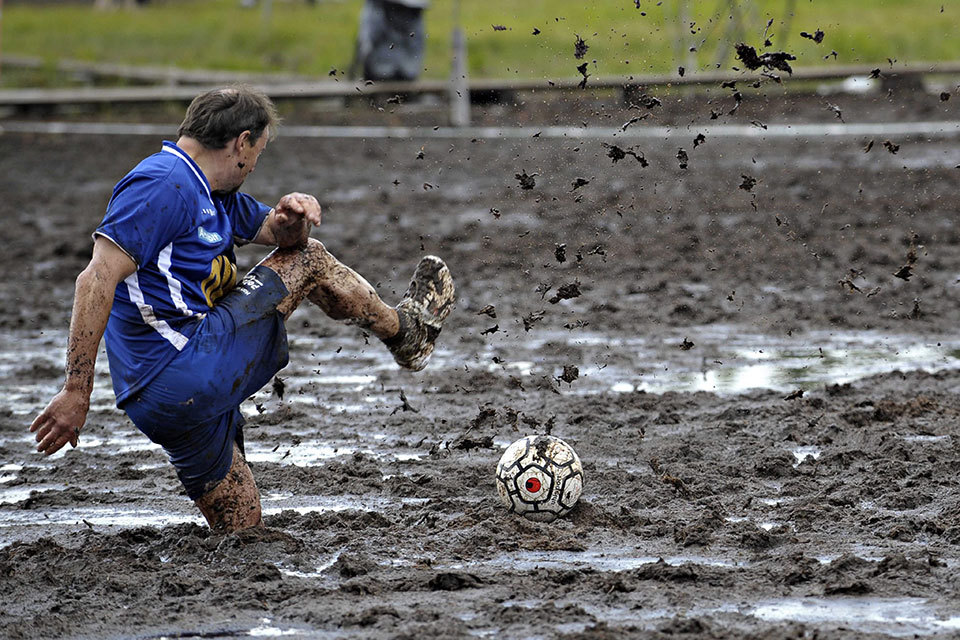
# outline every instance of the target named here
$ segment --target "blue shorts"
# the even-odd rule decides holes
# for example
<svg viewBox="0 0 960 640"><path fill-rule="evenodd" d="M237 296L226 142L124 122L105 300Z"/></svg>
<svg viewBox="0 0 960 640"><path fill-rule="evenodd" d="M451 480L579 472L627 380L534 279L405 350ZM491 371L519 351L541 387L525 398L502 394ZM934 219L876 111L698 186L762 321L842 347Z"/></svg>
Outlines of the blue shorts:
<svg viewBox="0 0 960 640"><path fill-rule="evenodd" d="M275 307L289 292L277 273L266 267L257 266L201 320L200 326L181 352L147 385L123 403L122 408L141 431L164 448L190 498L195 500L210 490L227 475L232 463L234 441L243 450L241 403L267 383L288 361L287 339L283 318Z"/></svg>

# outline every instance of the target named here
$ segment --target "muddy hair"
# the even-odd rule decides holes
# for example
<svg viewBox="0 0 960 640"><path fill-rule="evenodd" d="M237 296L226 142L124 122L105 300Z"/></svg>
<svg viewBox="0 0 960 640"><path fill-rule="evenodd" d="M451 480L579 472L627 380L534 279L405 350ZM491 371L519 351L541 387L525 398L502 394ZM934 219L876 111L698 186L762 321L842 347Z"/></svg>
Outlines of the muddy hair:
<svg viewBox="0 0 960 640"><path fill-rule="evenodd" d="M280 120L275 106L267 95L246 85L234 85L229 87L212 90L198 96L192 101L178 130L178 135L193 138L209 149L222 149L231 140L247 129L251 132L250 144L255 144L268 126L271 139L275 134Z"/></svg>

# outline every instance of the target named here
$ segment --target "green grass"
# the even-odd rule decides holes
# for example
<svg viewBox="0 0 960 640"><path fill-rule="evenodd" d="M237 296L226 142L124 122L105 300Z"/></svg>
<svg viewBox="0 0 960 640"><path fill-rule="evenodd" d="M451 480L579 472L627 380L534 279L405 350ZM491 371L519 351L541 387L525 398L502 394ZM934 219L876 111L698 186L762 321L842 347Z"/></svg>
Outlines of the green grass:
<svg viewBox="0 0 960 640"><path fill-rule="evenodd" d="M940 0L796 0L793 17L784 14L788 0L743 1L742 30L739 35L730 33L730 11L715 11L729 4L715 0L691 0L691 28L680 30L676 0L638 0L601 0L580 3L567 0L462 0L462 21L469 45L469 71L472 77L569 78L577 76L573 45L578 34L589 46L586 56L592 76L672 72L679 66L713 68L718 59L726 69L734 62L729 55L729 42L742 40L759 48L767 21L772 18L773 50L786 50L798 56L795 66L834 64L880 64L891 58L901 62L954 60L960 57L952 31L960 19L960 3ZM332 68L346 70L351 61L362 0L321 1L312 6L297 0L274 0L269 22L260 9L242 9L238 0L156 0L140 10L94 11L89 4L39 5L12 3L3 9L0 42L3 53L38 56L52 62L58 58L191 68L298 73L325 78ZM435 0L426 13L427 41L424 78L443 78L449 74L453 0ZM15 82L59 82L48 73L12 75ZM826 33L822 45L800 37L800 31L814 32L818 27ZM837 57L824 60L835 49Z"/></svg>

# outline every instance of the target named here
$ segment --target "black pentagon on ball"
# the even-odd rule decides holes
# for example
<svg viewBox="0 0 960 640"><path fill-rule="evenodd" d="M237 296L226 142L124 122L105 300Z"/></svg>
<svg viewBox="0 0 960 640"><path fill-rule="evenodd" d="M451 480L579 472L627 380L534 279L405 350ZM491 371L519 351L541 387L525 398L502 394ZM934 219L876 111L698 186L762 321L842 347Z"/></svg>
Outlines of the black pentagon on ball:
<svg viewBox="0 0 960 640"><path fill-rule="evenodd" d="M567 510L572 509L578 500L579 498L579 493L568 505L565 501L568 494L568 487L574 480L578 480L582 491L583 479L582 473L576 472L563 479L560 488L558 499L560 506Z"/></svg>

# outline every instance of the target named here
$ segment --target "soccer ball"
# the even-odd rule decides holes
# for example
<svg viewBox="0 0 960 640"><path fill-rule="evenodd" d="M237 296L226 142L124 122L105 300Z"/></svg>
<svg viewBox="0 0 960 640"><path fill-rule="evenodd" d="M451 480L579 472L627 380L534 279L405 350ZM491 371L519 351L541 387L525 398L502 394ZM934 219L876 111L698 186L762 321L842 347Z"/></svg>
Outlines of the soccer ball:
<svg viewBox="0 0 960 640"><path fill-rule="evenodd" d="M534 521L550 522L570 511L579 499L583 485L583 472L580 460L573 448L561 439L547 435L542 436L530 435L515 442L506 449L497 465L496 482L499 496L508 509Z"/></svg>

